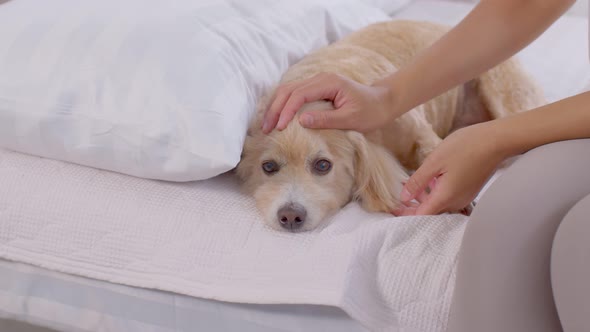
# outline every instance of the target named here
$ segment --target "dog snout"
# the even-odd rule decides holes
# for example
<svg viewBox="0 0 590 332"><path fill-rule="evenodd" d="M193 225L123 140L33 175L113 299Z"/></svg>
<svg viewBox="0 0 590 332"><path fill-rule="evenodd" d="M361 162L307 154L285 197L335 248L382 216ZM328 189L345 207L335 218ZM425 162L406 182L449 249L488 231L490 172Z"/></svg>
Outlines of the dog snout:
<svg viewBox="0 0 590 332"><path fill-rule="evenodd" d="M291 203L284 206L279 209L277 214L278 220L281 226L286 229L291 230L295 230L303 226L307 216L307 212L305 208L300 205L295 203Z"/></svg>

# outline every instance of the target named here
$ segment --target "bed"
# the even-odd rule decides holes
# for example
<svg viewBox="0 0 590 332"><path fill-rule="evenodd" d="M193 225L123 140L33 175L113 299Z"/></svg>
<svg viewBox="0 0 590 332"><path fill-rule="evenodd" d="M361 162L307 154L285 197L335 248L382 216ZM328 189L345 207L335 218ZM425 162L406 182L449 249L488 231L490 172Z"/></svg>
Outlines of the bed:
<svg viewBox="0 0 590 332"><path fill-rule="evenodd" d="M254 221L247 227L235 227L234 220L257 215L253 203L239 194L233 174L225 174L205 182L177 184L133 177L0 149L0 259L0 318L59 331L353 331L380 330L413 332L422 331L444 331L453 288L456 256L467 217L454 215L436 217L402 218L367 214L355 204L350 204L324 229L296 237L270 233ZM519 54L525 66L543 87L550 102L574 94L590 83L586 38L588 21L574 13L563 18L540 39ZM456 23L474 5L455 1L405 1L402 7L391 14L395 18L425 19L450 24ZM212 243L210 229L221 229L228 235L226 241ZM287 258L267 251L270 247L299 252ZM67 245L61 231L76 241ZM167 226L151 223L169 219ZM191 234L191 239L184 239L182 234ZM275 271L267 270L268 266L277 266ZM135 260L122 262L131 256ZM104 234L107 226L113 229Z"/></svg>

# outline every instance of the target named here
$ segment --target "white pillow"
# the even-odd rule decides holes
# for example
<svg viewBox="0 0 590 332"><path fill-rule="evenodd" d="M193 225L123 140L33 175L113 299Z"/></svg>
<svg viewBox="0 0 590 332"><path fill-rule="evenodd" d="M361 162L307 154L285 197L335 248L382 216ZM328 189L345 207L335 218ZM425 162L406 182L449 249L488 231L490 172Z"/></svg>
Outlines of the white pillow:
<svg viewBox="0 0 590 332"><path fill-rule="evenodd" d="M275 82L288 67L307 53L371 23L388 19L382 11L356 0L199 0L108 0L92 1L70 0L16 0L0 5L0 146L18 151L148 178L176 181L203 180L231 169L238 163L247 127L258 97Z"/></svg>

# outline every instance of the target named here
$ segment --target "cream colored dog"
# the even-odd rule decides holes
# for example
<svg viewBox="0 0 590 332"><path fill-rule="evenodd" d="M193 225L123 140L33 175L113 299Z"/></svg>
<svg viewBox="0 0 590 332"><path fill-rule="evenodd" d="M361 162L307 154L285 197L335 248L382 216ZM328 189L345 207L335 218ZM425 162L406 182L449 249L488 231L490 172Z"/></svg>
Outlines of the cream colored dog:
<svg viewBox="0 0 590 332"><path fill-rule="evenodd" d="M261 120L273 91L259 102L258 115L250 128L237 172L247 192L253 195L266 223L273 228L298 231L315 229L323 219L332 214L352 200L358 200L367 211L390 212L399 207L402 184L408 177L407 170L415 170L432 150L453 130L466 125L508 115L515 112L533 108L545 103L541 91L515 60L511 59L465 85L455 88L407 113L381 129L364 135L357 132L338 130L311 130L301 127L295 118L283 132L275 130L267 136L261 132ZM418 51L427 47L447 31L447 27L425 22L403 21L391 21L370 26L309 55L289 69L282 78L282 83L311 77L320 73L338 74L368 85L390 74L411 60ZM317 102L303 106L298 115L310 109L334 110L330 102Z"/></svg>

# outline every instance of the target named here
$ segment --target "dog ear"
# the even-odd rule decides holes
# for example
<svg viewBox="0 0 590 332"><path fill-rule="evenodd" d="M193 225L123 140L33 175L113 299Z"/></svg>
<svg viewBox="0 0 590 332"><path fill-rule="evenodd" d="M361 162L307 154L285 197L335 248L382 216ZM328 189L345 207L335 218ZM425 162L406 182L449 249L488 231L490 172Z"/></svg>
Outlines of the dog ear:
<svg viewBox="0 0 590 332"><path fill-rule="evenodd" d="M235 173L242 182L246 182L251 176L253 171L253 167L256 161L255 158L256 153L255 150L259 148L260 140L259 136L263 135L262 134L262 130L260 124L259 126L258 113L255 119L251 122L248 128L246 136L245 136L240 157L240 160L234 170Z"/></svg>
<svg viewBox="0 0 590 332"><path fill-rule="evenodd" d="M269 100L269 95L264 95L259 100L255 108L255 112L249 123L244 141L239 163L235 169L240 179L245 180L249 175L250 170L249 167L252 160L249 160L248 156L257 146L257 137L262 135L262 122Z"/></svg>
<svg viewBox="0 0 590 332"><path fill-rule="evenodd" d="M238 176L239 179L244 182L248 179L252 170L252 166L253 160L251 157L251 152L253 148L253 138L249 132L245 139L240 158L240 160L234 169L234 171Z"/></svg>
<svg viewBox="0 0 590 332"><path fill-rule="evenodd" d="M247 184L245 187L249 187L248 185L253 177L252 175L256 167L258 167L256 158L259 154L265 148L262 137L266 136L262 133L262 124L265 114L275 90L277 89L274 86L269 92L260 97L255 107L254 113L250 120L244 141L239 163L234 169L235 173L242 182Z"/></svg>
<svg viewBox="0 0 590 332"><path fill-rule="evenodd" d="M254 136L262 132L262 125L265 115L275 93L276 87L274 87L259 98L257 102L254 110L254 114L251 118L248 128L247 134L250 136Z"/></svg>
<svg viewBox="0 0 590 332"><path fill-rule="evenodd" d="M362 207L368 211L375 212L385 212L390 213L400 206L400 197L403 184L408 178L407 173L398 161L384 148L367 140L361 133L351 131L347 135L355 150L354 168L355 186L354 198L360 200Z"/></svg>

